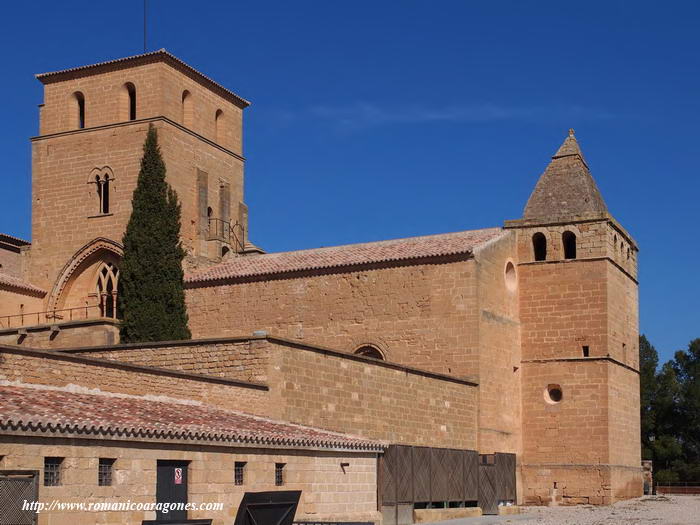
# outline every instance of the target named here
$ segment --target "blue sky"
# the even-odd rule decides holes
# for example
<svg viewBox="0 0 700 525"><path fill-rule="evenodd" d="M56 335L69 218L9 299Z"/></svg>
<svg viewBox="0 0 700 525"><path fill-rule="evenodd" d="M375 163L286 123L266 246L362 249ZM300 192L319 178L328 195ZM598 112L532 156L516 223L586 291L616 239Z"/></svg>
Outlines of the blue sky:
<svg viewBox="0 0 700 525"><path fill-rule="evenodd" d="M698 259L700 254L698 227L700 87L700 5L696 2L594 1L590 2L352 1L257 2L149 0L149 51L163 47L254 103L245 113L246 199L251 210L251 238L270 252L494 226L518 217L539 175L572 126L611 211L640 244L641 327L665 359L700 334ZM0 91L4 103L0 139L3 163L0 199L0 231L30 238L30 136L37 135L37 106L41 101L41 86L32 74L140 53L143 49L141 0L101 1L6 3L0 21L0 45L4 68Z"/></svg>

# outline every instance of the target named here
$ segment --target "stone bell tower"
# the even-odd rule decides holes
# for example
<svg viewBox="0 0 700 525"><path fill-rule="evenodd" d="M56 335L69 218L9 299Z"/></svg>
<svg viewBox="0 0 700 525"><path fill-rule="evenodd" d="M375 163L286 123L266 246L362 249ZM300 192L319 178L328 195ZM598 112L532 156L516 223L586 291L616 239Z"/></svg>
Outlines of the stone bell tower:
<svg viewBox="0 0 700 525"><path fill-rule="evenodd" d="M218 262L225 254L245 251L248 211L243 201L244 159L242 155L242 113L249 103L164 50L126 58L37 75L44 86L44 102L40 107L40 132L32 141L33 183L33 207L30 281L47 291L44 308L48 311L61 310L55 320L67 319L78 308L85 309L87 317L114 317L121 241L131 210L131 198L138 176L143 145L149 125L157 128L160 146L167 168L167 180L177 193L182 205L181 239L187 254L186 265L191 268Z"/></svg>
<svg viewBox="0 0 700 525"><path fill-rule="evenodd" d="M523 445L521 464L523 498L526 503L560 502L601 504L641 495L639 416L637 244L609 212L571 129L568 135L542 175L528 201L521 219L506 222L506 227L516 232L517 240L522 351L522 397Z"/></svg>

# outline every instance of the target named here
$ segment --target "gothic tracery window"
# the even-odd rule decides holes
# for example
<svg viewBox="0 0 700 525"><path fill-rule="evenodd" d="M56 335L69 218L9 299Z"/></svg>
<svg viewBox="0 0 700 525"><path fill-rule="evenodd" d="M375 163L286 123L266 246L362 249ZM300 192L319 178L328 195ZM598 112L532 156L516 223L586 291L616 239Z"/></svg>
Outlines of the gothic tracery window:
<svg viewBox="0 0 700 525"><path fill-rule="evenodd" d="M98 298L101 317L112 318L117 318L117 290L119 270L113 263L109 262L101 264L98 270L96 288Z"/></svg>

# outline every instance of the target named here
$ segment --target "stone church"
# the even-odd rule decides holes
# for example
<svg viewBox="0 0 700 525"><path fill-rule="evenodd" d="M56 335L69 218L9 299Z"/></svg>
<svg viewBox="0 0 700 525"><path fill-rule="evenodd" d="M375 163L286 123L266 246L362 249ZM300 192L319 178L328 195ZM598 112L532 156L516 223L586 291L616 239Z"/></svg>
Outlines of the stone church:
<svg viewBox="0 0 700 525"><path fill-rule="evenodd" d="M100 523L210 519L217 525L232 522L245 491L301 490L297 521L398 524L488 513L504 513L520 504L604 504L641 495L639 400L637 244L608 210L571 129L538 180L520 218L486 229L270 254L251 243L244 194L243 113L250 103L164 50L37 75L44 88L37 136L32 138L32 242L0 233L0 484L39 502L123 503L123 509L100 513ZM117 299L122 244L148 126L156 127L169 181L181 200L186 297L192 341L120 344ZM38 513L40 525L96 523L90 510L69 508ZM171 501L190 505L168 513L146 506ZM14 523L36 523L37 514L17 508Z"/></svg>

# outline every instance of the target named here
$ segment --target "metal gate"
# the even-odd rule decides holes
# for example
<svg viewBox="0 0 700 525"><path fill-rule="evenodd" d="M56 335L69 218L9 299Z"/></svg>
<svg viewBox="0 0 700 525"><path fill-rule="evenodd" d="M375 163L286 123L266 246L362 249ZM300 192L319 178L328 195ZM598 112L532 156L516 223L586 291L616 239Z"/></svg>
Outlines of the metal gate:
<svg viewBox="0 0 700 525"><path fill-rule="evenodd" d="M25 501L31 503L38 500L38 471L6 471L0 471L0 525L36 525L37 513L25 505Z"/></svg>

